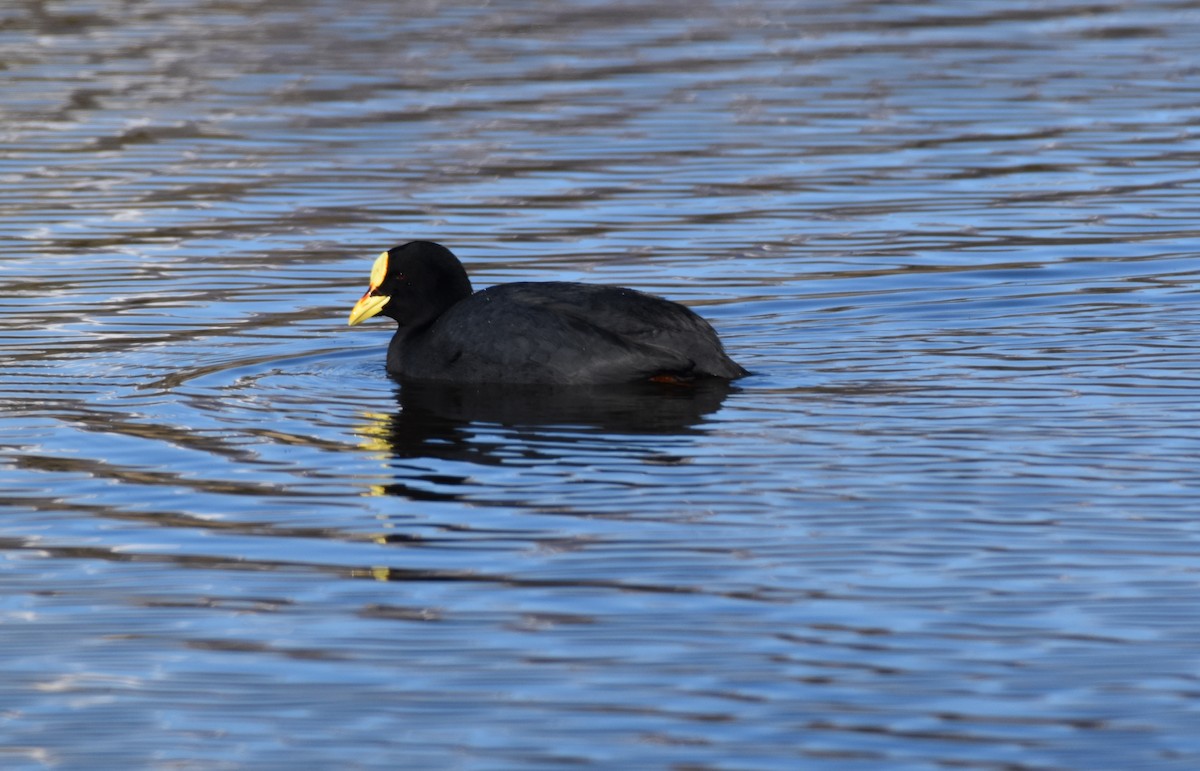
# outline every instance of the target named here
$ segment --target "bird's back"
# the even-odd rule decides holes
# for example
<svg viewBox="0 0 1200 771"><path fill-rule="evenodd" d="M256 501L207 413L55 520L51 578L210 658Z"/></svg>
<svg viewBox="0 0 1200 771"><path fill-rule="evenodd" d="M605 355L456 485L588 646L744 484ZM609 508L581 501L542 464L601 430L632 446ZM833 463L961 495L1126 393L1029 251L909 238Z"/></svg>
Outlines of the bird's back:
<svg viewBox="0 0 1200 771"><path fill-rule="evenodd" d="M747 373L725 354L717 335L707 322L682 305L648 294L620 287L562 282L521 282L495 286L474 294L452 306L426 330L393 341L387 368L395 374L415 380L470 382L575 384L634 381L663 375L735 378Z"/></svg>

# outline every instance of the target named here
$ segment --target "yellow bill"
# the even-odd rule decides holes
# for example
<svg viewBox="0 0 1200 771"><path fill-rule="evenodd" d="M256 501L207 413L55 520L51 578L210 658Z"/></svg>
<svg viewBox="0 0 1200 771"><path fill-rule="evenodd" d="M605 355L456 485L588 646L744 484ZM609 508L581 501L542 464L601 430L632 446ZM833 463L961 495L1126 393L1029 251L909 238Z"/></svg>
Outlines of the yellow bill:
<svg viewBox="0 0 1200 771"><path fill-rule="evenodd" d="M372 295L369 291L353 307L347 323L352 326L378 314L391 298L385 295Z"/></svg>
<svg viewBox="0 0 1200 771"><path fill-rule="evenodd" d="M391 298L387 295L373 294L383 282L387 274L388 262L388 252L385 251L378 256L374 263L371 271L368 291L353 307L349 317L348 324L352 326L378 314Z"/></svg>

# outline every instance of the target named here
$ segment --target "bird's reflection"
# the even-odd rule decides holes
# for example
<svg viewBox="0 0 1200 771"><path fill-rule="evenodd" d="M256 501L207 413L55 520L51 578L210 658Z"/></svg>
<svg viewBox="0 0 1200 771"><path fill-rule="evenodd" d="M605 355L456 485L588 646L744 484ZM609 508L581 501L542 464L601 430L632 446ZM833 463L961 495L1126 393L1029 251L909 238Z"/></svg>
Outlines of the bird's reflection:
<svg viewBox="0 0 1200 771"><path fill-rule="evenodd" d="M715 412L735 387L723 380L715 379L683 384L639 383L619 385L554 387L508 386L401 385L397 394L399 409L391 415L372 415L372 423L361 431L373 448L387 451L396 459L437 458L495 465L504 463L518 444L525 460L531 453L550 452L539 439L548 440L561 452L564 443L604 441L607 434L615 442L633 435L679 435L697 431L705 416ZM508 441L498 445L494 439L498 428Z"/></svg>

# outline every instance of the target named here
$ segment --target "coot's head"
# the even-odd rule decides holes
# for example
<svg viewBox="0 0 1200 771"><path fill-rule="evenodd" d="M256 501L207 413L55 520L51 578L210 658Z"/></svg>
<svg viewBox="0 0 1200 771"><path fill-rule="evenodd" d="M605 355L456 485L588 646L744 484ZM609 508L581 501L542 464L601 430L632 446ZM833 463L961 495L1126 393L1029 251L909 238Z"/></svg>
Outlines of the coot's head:
<svg viewBox="0 0 1200 771"><path fill-rule="evenodd" d="M353 308L349 317L349 325L355 325L377 314L383 314L396 320L402 328L422 326L433 321L452 305L472 293L471 284L463 266L450 250L436 243L425 241L414 241L384 252L376 259L370 274L369 289Z"/></svg>

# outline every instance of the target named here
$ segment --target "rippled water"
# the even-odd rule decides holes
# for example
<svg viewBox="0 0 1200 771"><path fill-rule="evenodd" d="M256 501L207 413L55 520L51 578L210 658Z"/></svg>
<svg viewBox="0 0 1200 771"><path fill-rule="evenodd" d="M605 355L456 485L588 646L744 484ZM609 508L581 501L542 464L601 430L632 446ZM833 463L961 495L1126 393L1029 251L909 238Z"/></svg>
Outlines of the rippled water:
<svg viewBox="0 0 1200 771"><path fill-rule="evenodd" d="M1200 504L1198 239L1200 2L494 3L227 0L32 2L1 7L0 198L0 400L0 766L6 768L1008 768L1195 768L1200 762ZM382 369L389 324L344 325L379 250L419 237L443 241L465 259L478 287L511 280L583 280L635 286L697 307L753 375L730 388L614 390L571 396L401 390Z"/></svg>

